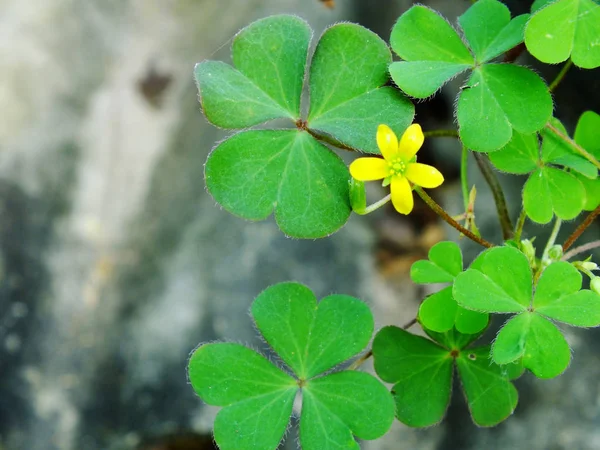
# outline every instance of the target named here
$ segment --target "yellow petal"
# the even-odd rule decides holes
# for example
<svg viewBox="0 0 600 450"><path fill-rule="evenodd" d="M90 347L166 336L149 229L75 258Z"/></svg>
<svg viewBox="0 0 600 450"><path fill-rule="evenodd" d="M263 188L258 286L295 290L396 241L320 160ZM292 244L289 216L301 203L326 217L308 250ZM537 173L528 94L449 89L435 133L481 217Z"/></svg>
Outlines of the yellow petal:
<svg viewBox="0 0 600 450"><path fill-rule="evenodd" d="M383 179L389 175L389 166L387 162L381 158L369 157L365 157L363 158L359 158L352 162L349 169L353 178L360 181L369 181Z"/></svg>
<svg viewBox="0 0 600 450"><path fill-rule="evenodd" d="M382 124L378 126L376 138L377 138L377 144L383 156L386 160L390 160L394 158L398 153L398 141L396 136L394 132L386 124Z"/></svg>
<svg viewBox="0 0 600 450"><path fill-rule="evenodd" d="M409 163L404 174L410 181L416 185L426 188L434 188L440 186L444 180L443 175L434 167L429 165L418 163Z"/></svg>
<svg viewBox="0 0 600 450"><path fill-rule="evenodd" d="M408 181L405 177L393 177L391 184L391 197L393 205L398 212L402 214L408 214L412 211L414 203L413 199L412 190Z"/></svg>
<svg viewBox="0 0 600 450"><path fill-rule="evenodd" d="M411 124L407 129L402 136L400 142L398 151L400 155L407 162L411 160L423 144L424 140L424 136L420 124Z"/></svg>

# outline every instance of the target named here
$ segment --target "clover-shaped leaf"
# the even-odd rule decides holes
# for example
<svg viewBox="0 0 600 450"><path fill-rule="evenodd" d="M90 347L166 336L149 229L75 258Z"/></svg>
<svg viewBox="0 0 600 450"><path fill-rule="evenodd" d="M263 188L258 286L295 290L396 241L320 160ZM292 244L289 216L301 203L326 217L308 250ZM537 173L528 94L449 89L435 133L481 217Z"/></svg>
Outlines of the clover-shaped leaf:
<svg viewBox="0 0 600 450"><path fill-rule="evenodd" d="M533 299L533 309L538 313L552 319L572 325L582 327L592 327L600 325L600 296L590 290L581 290L582 280L581 273L572 265L563 261L559 261L552 264L545 269L537 285Z"/></svg>
<svg viewBox="0 0 600 450"><path fill-rule="evenodd" d="M460 248L456 243L449 241L444 241L436 244L430 249L428 255L429 259L416 261L411 267L410 275L412 280L416 283L422 284L431 283L439 283L452 282L456 276L463 270L462 254Z"/></svg>
<svg viewBox="0 0 600 450"><path fill-rule="evenodd" d="M532 173L525 185L523 193L523 205L528 216L534 221L540 223L549 223L554 215L562 219L570 220L576 217L583 210L586 200L586 193L583 184L573 175L561 170L549 167L544 167Z"/></svg>
<svg viewBox="0 0 600 450"><path fill-rule="evenodd" d="M407 10L398 20L392 30L390 41L392 48L404 61L391 63L390 68L390 73L395 83L406 93L417 98L425 98L433 94L447 81L472 66L474 59L455 31L446 20L434 11L421 5L416 5Z"/></svg>
<svg viewBox="0 0 600 450"><path fill-rule="evenodd" d="M570 57L575 65L583 68L590 69L600 66L600 55L598 23L600 23L600 5L593 0L560 0L552 2L548 2L532 16L525 30L525 43L529 52L542 62L554 64L564 61Z"/></svg>
<svg viewBox="0 0 600 450"><path fill-rule="evenodd" d="M540 161L545 164L552 164L561 165L592 179L597 178L598 168L590 161L575 151L570 141L565 141L550 130L544 129L539 133L543 139L541 147ZM587 137L579 133L578 139L574 141L586 150L588 146L592 149L599 149L598 144L585 138ZM563 124L554 117L550 122L558 131L567 136L568 134ZM586 119L588 116L585 112L580 118L577 125L576 131L588 128ZM598 136L598 131L596 130L590 134ZM589 124L593 126L598 124Z"/></svg>
<svg viewBox="0 0 600 450"><path fill-rule="evenodd" d="M458 275L454 282L453 291L456 300L461 306L478 311L502 313L525 311L531 303L532 283L532 275L527 258L519 251L512 247L505 246L491 249L486 252L477 269L469 269Z"/></svg>
<svg viewBox="0 0 600 450"><path fill-rule="evenodd" d="M489 360L490 347L466 348L477 336L463 335L453 330L443 334L429 333L436 342L412 334L399 328L390 326L380 330L373 343L373 352L376 372L383 380L394 384L392 390L396 403L396 413L399 420L409 426L422 427L433 425L441 420L449 403L452 384L453 365L455 361L473 421L480 426L492 426L507 418L515 409L518 397L517 391L509 380L506 371Z"/></svg>
<svg viewBox="0 0 600 450"><path fill-rule="evenodd" d="M291 371L290 375L256 352L241 345L232 343L213 343L201 345L193 354L189 363L189 378L194 389L201 398L209 404L225 407L217 414L214 427L215 440L222 450L276 449L288 425L296 392L301 388L303 399L300 420L300 442L303 450L313 450L347 448L359 449L352 435L365 439L375 439L385 434L391 425L394 415L394 402L386 388L374 377L363 372L347 371L323 374L333 367L355 355L367 346L373 331L373 318L367 305L351 296L331 295L318 302L313 293L306 287L297 283L282 283L264 290L253 303L251 312L259 331Z"/></svg>
<svg viewBox="0 0 600 450"><path fill-rule="evenodd" d="M396 89L384 86L388 81L388 66L391 61L391 53L385 42L369 30L355 24L341 23L327 29L319 41L311 63L309 84L310 96L310 106L307 124L309 128L327 133L346 145L371 153L380 153L374 138L379 124L385 123L399 136L411 123L414 111L413 105Z"/></svg>
<svg viewBox="0 0 600 450"><path fill-rule="evenodd" d="M489 154L491 162L499 169L514 174L530 174L523 192L523 202L525 210L532 220L539 223L548 223L555 215L564 220L574 219L582 210L593 210L600 201L600 180L597 176L598 170L595 165L579 154L575 152L570 144L545 128L540 134L542 141L541 148L536 134L523 134L515 132L510 142L500 150ZM594 150L600 152L596 139L600 136L596 121L593 117L594 112L588 111L581 116L576 129L576 143L585 148L593 155ZM567 135L565 128L558 120L552 119L551 123L560 132ZM562 170L556 166L563 166Z"/></svg>
<svg viewBox="0 0 600 450"><path fill-rule="evenodd" d="M348 169L339 157L310 136L307 132L295 130L251 130L233 136L220 144L211 154L205 166L205 176L208 189L218 202L231 212L247 219L256 220L266 219L274 210L276 220L281 230L291 236L309 238L326 236L341 227L346 221L350 213L348 194Z"/></svg>
<svg viewBox="0 0 600 450"><path fill-rule="evenodd" d="M492 64L488 62L522 42L524 27L529 15L518 16L511 20L508 8L498 0L480 0L474 4L458 19L469 47L465 45L456 31L435 11L420 5L413 6L399 18L393 29L390 41L393 49L404 61L391 63L390 70L391 77L403 91L416 98L424 98L433 94L450 79L467 70L473 71L458 97L457 115L461 140L468 148L478 151L494 151L504 146L510 139L514 130L524 133L532 133L542 128L552 114L552 102L548 89L542 79L529 69L511 64Z"/></svg>
<svg viewBox="0 0 600 450"><path fill-rule="evenodd" d="M468 148L479 151L494 151L505 145L510 139L514 130L523 133L532 133L542 128L551 116L552 110L552 101L546 86L539 76L527 68L510 64L486 64L474 70L459 97L457 108L457 118L459 122L461 139Z"/></svg>
<svg viewBox="0 0 600 450"><path fill-rule="evenodd" d="M242 30L235 36L232 47L232 56L236 69L227 64L216 61L204 61L196 65L195 76L199 88L201 105L208 120L215 125L225 128L244 128L276 118L289 118L295 121L300 112L300 99L307 58L307 54L312 32L307 23L298 17L290 16L276 16L257 21Z"/></svg>
<svg viewBox="0 0 600 450"><path fill-rule="evenodd" d="M585 149L598 160L600 160L600 115L593 111L585 111L580 117L577 124L574 135L575 142ZM585 196L586 200L583 210L592 211L600 204L600 177L593 177L588 173L584 175L583 172L580 174L574 174L582 184L586 192ZM594 165L593 169L597 175L598 171Z"/></svg>
<svg viewBox="0 0 600 450"><path fill-rule="evenodd" d="M523 365L539 378L553 378L564 372L568 366L571 356L571 351L562 333L552 322L537 314L530 312L526 312L516 316L507 322L499 332L493 345L492 354L493 360L499 364L507 364L522 358Z"/></svg>
<svg viewBox="0 0 600 450"><path fill-rule="evenodd" d="M429 296L424 300L419 309L418 320L424 328L436 332L443 333L455 327L459 332L467 334L474 334L484 329L490 320L488 314L467 310L457 305L452 295L452 287L449 286ZM412 266L410 274L413 281L420 284L437 283L452 283L457 275L462 272L463 266L461 250L455 242L446 241L435 244L429 251L429 259L416 261Z"/></svg>
<svg viewBox="0 0 600 450"><path fill-rule="evenodd" d="M585 111L580 117L576 126L574 137L575 142L583 147L598 159L600 159L600 116L597 112L591 111Z"/></svg>
<svg viewBox="0 0 600 450"><path fill-rule="evenodd" d="M298 386L293 378L282 371L261 355L241 345L232 343L213 343L203 345L195 351L189 362L189 378L194 389L206 403L224 407L216 417L214 427L214 437L221 450L235 450L257 448L251 446L251 441L260 444L260 448L275 449L279 444L288 424ZM269 423L268 428L263 425Z"/></svg>
<svg viewBox="0 0 600 450"><path fill-rule="evenodd" d="M486 62L500 55L514 47L523 41L523 30L530 15L526 14L518 16L511 20L509 9L503 3L493 0L480 0L471 6L459 19L459 24L478 63Z"/></svg>
<svg viewBox="0 0 600 450"><path fill-rule="evenodd" d="M239 32L233 40L232 57L235 68L222 62L206 61L199 63L195 70L202 108L209 122L224 128L243 129L274 119L287 119L294 129L278 130L245 130L220 143L209 156L206 166L206 180L208 189L218 203L231 213L250 220L263 220L274 212L277 223L283 232L293 237L314 238L326 236L338 230L347 220L351 212L348 185L349 174L346 165L320 141L336 142L365 152L378 153L375 137L378 124L386 123L399 134L412 122L414 107L398 90L384 86L388 81L387 68L391 60L391 53L386 44L372 32L358 25L344 23L335 25L326 30L316 46L309 77L310 99L308 117L305 121L301 116L300 106L312 29L297 16L270 16L253 23Z"/></svg>
<svg viewBox="0 0 600 450"><path fill-rule="evenodd" d="M492 349L493 360L498 364L510 364L522 358L522 365L540 378L550 378L558 375L566 369L570 360L570 350L561 332L549 319L576 326L587 327L600 325L600 296L589 290L581 290L582 277L575 267L565 262L554 262L543 271L533 294L533 275L525 255L515 248L506 246L491 249L486 252L477 269L469 269L456 277L453 288L453 294L458 304L466 308L484 312L513 313L518 314L507 322L498 334Z"/></svg>

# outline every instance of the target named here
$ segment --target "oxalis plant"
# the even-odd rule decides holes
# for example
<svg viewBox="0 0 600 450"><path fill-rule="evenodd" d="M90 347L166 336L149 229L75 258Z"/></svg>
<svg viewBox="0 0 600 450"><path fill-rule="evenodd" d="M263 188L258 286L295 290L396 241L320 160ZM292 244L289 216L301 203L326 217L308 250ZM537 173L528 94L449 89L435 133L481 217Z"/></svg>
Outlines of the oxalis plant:
<svg viewBox="0 0 600 450"><path fill-rule="evenodd" d="M249 307L257 329L279 359L275 362L238 343L202 343L189 360L189 381L204 402L222 407L213 424L215 441L222 450L276 449L285 435L299 391L299 444L303 450L359 449L356 439L377 439L386 433L395 419L417 428L441 422L450 399L454 372L459 377L474 423L491 427L508 418L517 406L518 394L512 382L526 370L539 378L557 377L568 367L572 353L558 324L580 327L600 326L600 281L589 251L600 246L599 240L572 247L600 213L600 114L590 110L582 114L572 135L553 115L552 92L570 68L591 69L600 66L600 5L594 0L535 0L530 13L511 18L508 8L498 0L478 0L459 17L457 29L434 10L416 4L401 15L391 31L390 48L399 57L394 61L388 45L372 32L356 24L339 23L325 30L309 58L312 31L306 22L295 16L272 16L250 24L235 36L232 46L233 66L220 61L202 61L194 69L205 117L216 126L240 131L218 144L207 159L205 174L208 191L225 210L248 220L262 220L273 214L282 233L295 238L324 238L342 228L352 212L365 215L390 201L400 215L413 210L413 192L462 235L481 245L483 251L466 267L459 246L451 241L435 244L426 259L413 263L410 275L415 284L442 283L447 286L422 301L417 317L403 327L387 326L374 334L374 320L367 303L346 295L331 295L319 301L308 287L291 281L267 287ZM423 190L437 187L445 180L439 169L416 161L425 138L452 137L462 142L461 177L465 213L454 219ZM413 99L427 99L457 75L465 79L455 101L457 130L424 130L414 121ZM478 231L467 169L467 158L475 158L494 197L504 242L490 242ZM495 172L529 175L522 193L522 212L513 224ZM532 70L513 62L524 49L545 64L565 63L550 86ZM539 240L521 238L527 220L552 226L549 240L535 251ZM390 194L367 206L364 183L379 179ZM493 314L503 314L504 324L491 344L479 341ZM562 220L575 220L580 224L564 243L555 242ZM358 157L347 167L337 151L354 151ZM377 377L359 370L362 363L372 357ZM427 338L407 331L418 323ZM582 289L584 276L590 279L590 289Z"/></svg>

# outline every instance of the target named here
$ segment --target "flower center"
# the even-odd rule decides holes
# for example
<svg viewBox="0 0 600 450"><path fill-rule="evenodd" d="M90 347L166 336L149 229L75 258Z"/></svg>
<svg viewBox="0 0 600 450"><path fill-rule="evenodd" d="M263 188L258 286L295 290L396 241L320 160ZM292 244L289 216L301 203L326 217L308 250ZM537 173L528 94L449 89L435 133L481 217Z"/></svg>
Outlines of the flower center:
<svg viewBox="0 0 600 450"><path fill-rule="evenodd" d="M406 169L406 163L399 157L396 158L388 162L389 171L389 175L392 176L399 176L403 175L403 174Z"/></svg>

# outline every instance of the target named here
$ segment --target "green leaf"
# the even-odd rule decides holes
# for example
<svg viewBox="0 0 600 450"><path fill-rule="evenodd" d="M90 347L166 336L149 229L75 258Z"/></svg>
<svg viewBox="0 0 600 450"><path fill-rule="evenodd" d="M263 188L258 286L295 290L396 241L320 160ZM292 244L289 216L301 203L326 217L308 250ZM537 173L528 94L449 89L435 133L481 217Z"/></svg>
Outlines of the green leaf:
<svg viewBox="0 0 600 450"><path fill-rule="evenodd" d="M495 38L510 21L510 11L505 5L496 0L479 0L470 7L464 14L459 17L458 21L463 31L471 49L475 54L479 58L482 54Z"/></svg>
<svg viewBox="0 0 600 450"><path fill-rule="evenodd" d="M457 33L443 17L433 10L421 5L415 5L405 12L397 21L392 30L390 42L392 48L403 60L410 61L422 60L429 61L441 61L472 65L475 61Z"/></svg>
<svg viewBox="0 0 600 450"><path fill-rule="evenodd" d="M471 67L469 64L464 64L442 61L399 61L391 64L389 68L390 74L394 82L407 94L415 98L426 98L432 95L448 81L462 72Z"/></svg>
<svg viewBox="0 0 600 450"><path fill-rule="evenodd" d="M583 209L587 211L592 211L600 205L600 178L590 179L580 174L575 173L574 175L580 182L583 186L585 190L585 203Z"/></svg>
<svg viewBox="0 0 600 450"><path fill-rule="evenodd" d="M344 371L311 380L303 387L303 401L300 425L300 439L303 450L318 450L354 448L359 450L359 446L354 441L352 434L362 439L377 439L388 431L394 420L395 408L393 398L384 386L370 374L353 371Z"/></svg>
<svg viewBox="0 0 600 450"><path fill-rule="evenodd" d="M380 154L375 138L379 124L385 123L400 136L413 120L414 112L414 106L398 90L391 87L381 87L346 102L326 112L310 121L308 125L311 130L316 130L327 133L343 144L362 151L376 154Z"/></svg>
<svg viewBox="0 0 600 450"><path fill-rule="evenodd" d="M509 173L518 174L524 174L529 173L537 168L539 148L537 134L523 134L518 132L514 132L510 141L506 146L499 150L489 154L489 158L496 168Z"/></svg>
<svg viewBox="0 0 600 450"><path fill-rule="evenodd" d="M453 328L458 307L452 295L452 287L448 286L440 291L429 296L424 300L419 308L418 318L421 325L430 330L441 333L445 332Z"/></svg>
<svg viewBox="0 0 600 450"><path fill-rule="evenodd" d="M200 94L200 100L207 119L216 126L227 128L244 128L276 118L288 118L295 120L300 114L300 100L309 44L312 32L307 23L298 17L279 15L257 21L245 28L235 37L232 48L233 61L238 70L222 62L204 61L195 67L195 76Z"/></svg>
<svg viewBox="0 0 600 450"><path fill-rule="evenodd" d="M531 12L532 14L536 12L540 9L543 8L556 1L557 0L535 0L532 5L531 8Z"/></svg>
<svg viewBox="0 0 600 450"><path fill-rule="evenodd" d="M600 115L593 111L586 111L580 116L575 130L574 137L575 142L584 148L598 159L600 159Z"/></svg>
<svg viewBox="0 0 600 450"><path fill-rule="evenodd" d="M461 250L456 243L449 241L444 241L436 244L430 249L428 254L429 260L420 260L415 262L411 267L410 277L416 283L422 284L452 282L456 276L461 272L463 267Z"/></svg>
<svg viewBox="0 0 600 450"><path fill-rule="evenodd" d="M440 347L427 339L413 335L399 328L390 326L382 329L376 336L373 343L373 350L375 370L381 379L390 383L395 383L392 391L396 404L396 414L398 419L409 426L418 427L429 426L441 421L450 399L453 360L448 351Z"/></svg>
<svg viewBox="0 0 600 450"><path fill-rule="evenodd" d="M189 379L194 390L208 404L225 407L217 415L214 427L215 438L221 450L250 450L255 448L274 449L278 446L286 429L291 415L294 398L298 388L295 380L277 368L264 357L241 345L232 343L214 343L204 345L195 350L189 362ZM265 427L263 423L269 423L270 427Z"/></svg>
<svg viewBox="0 0 600 450"><path fill-rule="evenodd" d="M530 15L526 14L516 17L511 22L509 9L502 3L496 0L478 0L459 18L459 22L471 49L476 56L478 62L485 62L511 49L523 41L525 25Z"/></svg>
<svg viewBox="0 0 600 450"><path fill-rule="evenodd" d="M294 118L288 111L279 105L241 73L225 63L216 61L204 61L196 65L194 72L200 95L201 106L208 121L217 126L225 128L234 129L247 127L278 118Z"/></svg>
<svg viewBox="0 0 600 450"><path fill-rule="evenodd" d="M552 323L536 313L525 312L513 318L500 330L492 348L492 358L498 364L508 364L522 357L524 367L528 369L539 378L552 378L559 375L566 370L570 360L571 354L569 347L560 330Z"/></svg>
<svg viewBox="0 0 600 450"><path fill-rule="evenodd" d="M393 49L404 61L391 63L389 70L393 80L404 92L416 98L425 98L433 94L450 79L472 66L474 62L472 55L462 42L455 30L450 26L446 20L434 11L421 5L416 5L411 8L400 17L393 28L390 41Z"/></svg>
<svg viewBox="0 0 600 450"><path fill-rule="evenodd" d="M236 68L293 117L298 117L300 113L300 101L307 59L308 46L310 42L312 31L308 24L297 16L278 15L256 21L239 32L234 38L232 48L232 58Z"/></svg>
<svg viewBox="0 0 600 450"><path fill-rule="evenodd" d="M316 297L308 288L297 283L281 283L268 288L259 295L252 305L251 312L258 328L269 344L292 369L301 380L309 379L356 355L367 346L373 333L374 323L369 307L363 302L353 297L341 295L331 295L322 299L317 305Z"/></svg>
<svg viewBox="0 0 600 450"><path fill-rule="evenodd" d="M453 286L453 295L460 306L477 311L505 313L525 311L530 306L532 291L532 274L526 257L515 248L506 246L493 248L489 250L480 265L479 270L469 269L457 276Z"/></svg>
<svg viewBox="0 0 600 450"><path fill-rule="evenodd" d="M576 177L561 170L549 167L544 167L533 172L525 185L523 193L523 204L528 216L536 223L548 223L552 218L554 213L558 217L564 220L570 220L576 217L582 210L585 204L585 189Z"/></svg>
<svg viewBox="0 0 600 450"><path fill-rule="evenodd" d="M458 371L473 420L478 426L493 426L501 422L513 413L518 401L518 393L501 368L490 361L490 346L461 351L456 360Z"/></svg>
<svg viewBox="0 0 600 450"><path fill-rule="evenodd" d="M465 334L475 334L481 331L488 325L489 319L488 314L468 310L458 306L452 295L452 287L449 286L436 293L429 296L424 300L419 309L418 319L422 326L432 331L439 333L443 333L451 329L456 326L457 330Z"/></svg>
<svg viewBox="0 0 600 450"><path fill-rule="evenodd" d="M209 156L205 170L207 188L217 202L230 212L250 220L261 220L266 218L275 210L276 221L283 232L294 237L313 238L327 236L343 226L350 213L348 186L349 175L347 167L339 157L311 137L308 133L296 130L254 130L237 134L221 143Z"/></svg>
<svg viewBox="0 0 600 450"><path fill-rule="evenodd" d="M584 175L589 178L595 179L599 170L592 163L575 151L572 145L559 137L554 133L547 129L543 129L541 133L543 137L543 141L541 149L542 161L546 163L559 164L572 169ZM560 121L554 118L550 121L555 127L565 135L569 135Z"/></svg>
<svg viewBox="0 0 600 450"><path fill-rule="evenodd" d="M581 290L582 277L579 271L572 265L566 262L555 262L547 267L542 274L537 285L533 303L536 312L553 319L576 326L587 327L592 327L600 325L600 296L590 290Z"/></svg>
<svg viewBox="0 0 600 450"><path fill-rule="evenodd" d="M489 323L489 316L487 313L483 313L466 309L460 306L458 306L455 319L455 328L461 333L471 335L477 334L485 329Z"/></svg>
<svg viewBox="0 0 600 450"><path fill-rule="evenodd" d="M480 337L482 333L481 331L474 334L465 334L458 331L455 328L443 333L437 333L428 329L424 329L427 335L436 342L448 350L462 350Z"/></svg>
<svg viewBox="0 0 600 450"><path fill-rule="evenodd" d="M550 118L553 109L552 100L547 87L541 78L529 69L511 64L486 64L474 70L466 88L462 90L458 100L457 115L460 127L459 131L461 139L468 148L477 151L494 151L504 146L510 141L513 128L522 133L532 133L542 128Z"/></svg>
<svg viewBox="0 0 600 450"><path fill-rule="evenodd" d="M414 113L414 106L398 91L390 87L383 87L388 81L388 67L391 61L391 53L385 42L372 32L356 24L341 23L327 29L317 45L310 70L310 108L308 120L308 126L312 129L328 133L341 142L354 148L373 153L378 153L375 136L379 124L386 123L399 135L411 124Z"/></svg>
<svg viewBox="0 0 600 450"><path fill-rule="evenodd" d="M598 23L600 23L600 6L592 0L559 0L536 12L529 21L525 30L525 43L529 52L542 62L554 64L564 61L570 56L574 64L583 68L590 69L600 66L600 47L598 43Z"/></svg>
<svg viewBox="0 0 600 450"><path fill-rule="evenodd" d="M501 366L503 370L505 370L507 376L509 380L514 380L519 378L524 373L525 369L522 359L518 359L512 363L505 365Z"/></svg>
<svg viewBox="0 0 600 450"><path fill-rule="evenodd" d="M310 109L309 120L346 102L381 86L387 82L387 67L391 61L391 54L385 42L374 33L359 25L347 23L341 23L328 28L322 35L315 50L310 70Z"/></svg>
<svg viewBox="0 0 600 450"><path fill-rule="evenodd" d="M489 45L481 57L482 62L486 62L502 54L515 47L523 41L524 37L524 31L526 24L530 17L530 14L522 14L512 19L502 30Z"/></svg>
<svg viewBox="0 0 600 450"><path fill-rule="evenodd" d="M567 148L568 144L563 140L559 138L556 134L545 128L540 133L543 139L541 150L541 160L544 162L552 162L555 158L570 153ZM554 117L553 116L549 122L565 135L569 135L561 121Z"/></svg>
<svg viewBox="0 0 600 450"><path fill-rule="evenodd" d="M189 364L189 378L195 391L209 404L226 407L217 414L214 429L215 440L220 449L231 450L275 449L279 444L289 421L295 396L300 386L303 393L303 405L300 420L300 442L304 450L352 448L360 450L351 434L363 439L375 439L386 433L394 419L394 401L384 385L372 375L353 371L339 372L318 377L334 365L356 354L368 344L373 330L373 319L369 309L363 302L351 297L340 295L330 295L317 304L314 294L307 288L297 283L282 283L266 289L254 302L251 311L258 328L271 346L293 370L298 380L283 372L261 355L239 344L221 343L203 345L194 351Z"/></svg>
<svg viewBox="0 0 600 450"><path fill-rule="evenodd" d="M544 269L537 283L533 299L533 306L538 313L540 308L546 307L560 300L562 296L571 294L577 292L581 289L582 281L582 277L578 270L568 262L562 261L554 262Z"/></svg>
<svg viewBox="0 0 600 450"><path fill-rule="evenodd" d="M595 327L600 325L600 296L589 290L583 290L569 295L562 296L554 301L553 303L543 307L537 308L537 312L553 319L572 325L582 327Z"/></svg>

